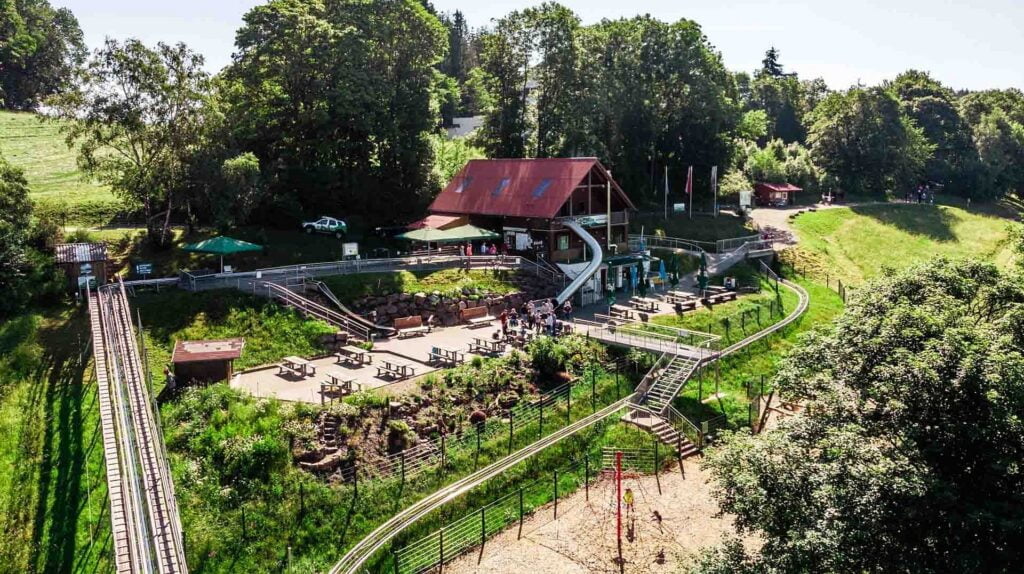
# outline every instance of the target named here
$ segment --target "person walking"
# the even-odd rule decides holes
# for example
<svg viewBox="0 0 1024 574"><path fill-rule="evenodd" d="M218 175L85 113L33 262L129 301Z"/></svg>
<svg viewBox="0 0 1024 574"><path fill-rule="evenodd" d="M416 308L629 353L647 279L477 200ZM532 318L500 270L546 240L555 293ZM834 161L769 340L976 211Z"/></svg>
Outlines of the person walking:
<svg viewBox="0 0 1024 574"><path fill-rule="evenodd" d="M571 316L572 310L572 305L569 299L567 299L562 306L563 318L567 319Z"/></svg>

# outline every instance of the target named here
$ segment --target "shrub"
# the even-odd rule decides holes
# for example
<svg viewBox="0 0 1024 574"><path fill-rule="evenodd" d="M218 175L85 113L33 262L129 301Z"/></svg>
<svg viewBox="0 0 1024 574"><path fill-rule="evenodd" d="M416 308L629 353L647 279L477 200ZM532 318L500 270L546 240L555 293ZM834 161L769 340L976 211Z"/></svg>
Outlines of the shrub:
<svg viewBox="0 0 1024 574"><path fill-rule="evenodd" d="M360 391L349 396L344 399L345 402L357 408L362 412L368 409L375 408L386 408L389 403L388 397L371 391Z"/></svg>

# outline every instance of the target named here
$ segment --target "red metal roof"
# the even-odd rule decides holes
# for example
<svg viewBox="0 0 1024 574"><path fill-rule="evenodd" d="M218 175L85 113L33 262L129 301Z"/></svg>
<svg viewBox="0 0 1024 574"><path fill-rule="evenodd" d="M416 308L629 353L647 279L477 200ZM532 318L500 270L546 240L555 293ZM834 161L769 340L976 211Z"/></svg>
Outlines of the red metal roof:
<svg viewBox="0 0 1024 574"><path fill-rule="evenodd" d="M554 217L576 187L585 180L589 171L595 166L604 177L611 179L607 171L596 158L546 158L542 159L494 159L469 161L430 205L430 213L492 215L549 219ZM613 179L612 186L630 208L634 208L633 204Z"/></svg>
<svg viewBox="0 0 1024 574"><path fill-rule="evenodd" d="M430 228L433 229L444 229L468 223L465 217L454 215L429 215L424 218L409 224L408 229L415 229Z"/></svg>
<svg viewBox="0 0 1024 574"><path fill-rule="evenodd" d="M221 340L189 341L180 340L176 342L171 361L176 364L181 363L235 359L240 357L244 344L244 338L232 338Z"/></svg>
<svg viewBox="0 0 1024 574"><path fill-rule="evenodd" d="M780 184L759 182L754 184L755 190L759 190L763 189L772 192L794 192L803 191L803 189L788 183Z"/></svg>

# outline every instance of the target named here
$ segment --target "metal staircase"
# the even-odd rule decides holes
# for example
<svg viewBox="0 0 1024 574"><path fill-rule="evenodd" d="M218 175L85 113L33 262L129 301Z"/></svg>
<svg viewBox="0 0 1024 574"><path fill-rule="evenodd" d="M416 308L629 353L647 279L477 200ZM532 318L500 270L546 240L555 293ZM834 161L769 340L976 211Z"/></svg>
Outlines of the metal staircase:
<svg viewBox="0 0 1024 574"><path fill-rule="evenodd" d="M656 374L655 380L646 393L645 398L645 404L654 414L661 414L670 404L699 365L700 360L675 354L661 372Z"/></svg>

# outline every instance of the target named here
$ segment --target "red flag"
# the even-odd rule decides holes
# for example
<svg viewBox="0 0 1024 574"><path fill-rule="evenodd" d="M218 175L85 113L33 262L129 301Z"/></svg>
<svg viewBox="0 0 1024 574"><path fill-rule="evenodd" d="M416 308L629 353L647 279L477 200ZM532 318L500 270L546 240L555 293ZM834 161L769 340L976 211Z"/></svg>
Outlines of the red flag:
<svg viewBox="0 0 1024 574"><path fill-rule="evenodd" d="M688 169L687 182L686 181L685 193L688 195L692 195L692 184L693 168L691 165Z"/></svg>

